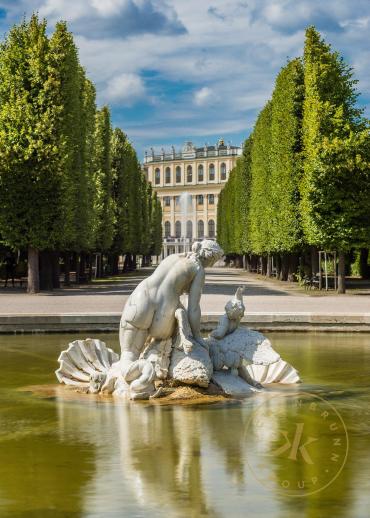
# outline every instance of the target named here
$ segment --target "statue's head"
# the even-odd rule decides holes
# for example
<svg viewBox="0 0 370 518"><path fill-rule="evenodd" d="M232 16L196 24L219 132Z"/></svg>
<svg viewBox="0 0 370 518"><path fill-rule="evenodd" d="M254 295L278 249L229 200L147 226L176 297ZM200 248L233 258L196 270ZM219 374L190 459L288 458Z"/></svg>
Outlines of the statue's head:
<svg viewBox="0 0 370 518"><path fill-rule="evenodd" d="M196 255L202 262L204 266L211 266L215 264L224 255L223 251L216 241L206 239L200 242L195 242L192 247L192 250Z"/></svg>
<svg viewBox="0 0 370 518"><path fill-rule="evenodd" d="M225 306L225 311L227 315L230 320L235 320L239 319L243 317L245 311L245 307L243 301L243 295L244 287L239 287L236 293L234 298L227 302Z"/></svg>

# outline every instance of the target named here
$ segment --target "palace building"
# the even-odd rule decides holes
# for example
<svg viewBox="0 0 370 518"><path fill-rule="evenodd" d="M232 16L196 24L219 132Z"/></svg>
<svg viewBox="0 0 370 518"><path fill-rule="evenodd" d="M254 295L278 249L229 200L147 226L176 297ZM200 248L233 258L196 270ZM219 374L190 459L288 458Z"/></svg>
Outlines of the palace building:
<svg viewBox="0 0 370 518"><path fill-rule="evenodd" d="M195 147L192 142L187 142L183 147L181 152L177 152L173 146L170 153L166 153L164 148L158 156L152 148L150 153L145 152L144 169L147 178L161 201L163 214L163 234L164 238L162 258L171 253L176 253L189 250L193 242L205 238L215 239L217 234L217 207L219 194L238 158L242 152L241 147L226 145L221 138L215 146Z"/></svg>

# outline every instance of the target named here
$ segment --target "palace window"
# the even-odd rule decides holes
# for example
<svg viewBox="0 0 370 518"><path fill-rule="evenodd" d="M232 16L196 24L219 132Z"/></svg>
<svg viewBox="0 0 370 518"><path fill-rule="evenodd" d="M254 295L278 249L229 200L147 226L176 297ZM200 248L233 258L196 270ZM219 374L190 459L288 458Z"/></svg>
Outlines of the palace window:
<svg viewBox="0 0 370 518"><path fill-rule="evenodd" d="M174 197L175 201L175 205L178 206L180 203L180 196L176 196Z"/></svg>
<svg viewBox="0 0 370 518"><path fill-rule="evenodd" d="M181 223L180 221L176 221L175 224L175 236L176 238L180 238L181 236Z"/></svg>
<svg viewBox="0 0 370 518"><path fill-rule="evenodd" d="M214 205L214 194L208 194L208 204L210 205Z"/></svg>
<svg viewBox="0 0 370 518"><path fill-rule="evenodd" d="M214 238L215 236L215 223L212 219L208 221L208 235L210 238Z"/></svg>
<svg viewBox="0 0 370 518"><path fill-rule="evenodd" d="M201 163L198 167L198 182L203 182L204 180L204 168L202 164Z"/></svg>
<svg viewBox="0 0 370 518"><path fill-rule="evenodd" d="M166 221L164 224L164 231L165 237L169 237L171 234L171 225L169 221Z"/></svg>
<svg viewBox="0 0 370 518"><path fill-rule="evenodd" d="M197 204L199 205L203 205L204 203L204 199L203 195L197 195Z"/></svg>
<svg viewBox="0 0 370 518"><path fill-rule="evenodd" d="M215 167L213 163L209 165L209 181L214 181L215 179Z"/></svg>
<svg viewBox="0 0 370 518"><path fill-rule="evenodd" d="M176 183L181 183L181 168L182 167L178 166L176 168Z"/></svg>
<svg viewBox="0 0 370 518"><path fill-rule="evenodd" d="M192 167L193 166L189 165L187 167L187 177L186 179L188 183L191 183L192 181Z"/></svg>
<svg viewBox="0 0 370 518"><path fill-rule="evenodd" d="M198 238L203 238L204 236L204 222L201 220L199 220L198 223Z"/></svg>
<svg viewBox="0 0 370 518"><path fill-rule="evenodd" d="M161 169L157 168L155 170L155 184L158 185L160 184L160 170Z"/></svg>
<svg viewBox="0 0 370 518"><path fill-rule="evenodd" d="M186 224L186 237L188 238L192 238L193 236L192 221L190 220L188 220Z"/></svg>
<svg viewBox="0 0 370 518"><path fill-rule="evenodd" d="M225 163L221 163L220 169L221 175L221 180L226 180L226 165Z"/></svg>
<svg viewBox="0 0 370 518"><path fill-rule="evenodd" d="M165 182L166 184L170 184L171 182L171 171L170 167L166 167L165 172Z"/></svg>
<svg viewBox="0 0 370 518"><path fill-rule="evenodd" d="M171 199L170 196L164 196L164 206L166 207L170 207L171 203Z"/></svg>

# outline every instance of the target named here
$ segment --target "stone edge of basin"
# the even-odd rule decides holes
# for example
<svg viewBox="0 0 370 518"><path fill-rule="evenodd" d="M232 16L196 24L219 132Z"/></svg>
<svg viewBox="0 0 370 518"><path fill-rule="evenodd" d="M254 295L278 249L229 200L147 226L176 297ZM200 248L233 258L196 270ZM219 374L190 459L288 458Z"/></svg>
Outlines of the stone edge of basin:
<svg viewBox="0 0 370 518"><path fill-rule="evenodd" d="M29 333L80 332L98 332L117 331L121 313L105 313L60 314L25 314L21 315L7 314L0 315L0 334ZM261 331L297 331L370 332L370 313L356 314L318 314L302 312L298 313L249 313L241 321L254 329ZM202 330L206 331L217 322L221 312L207 312L201 315Z"/></svg>

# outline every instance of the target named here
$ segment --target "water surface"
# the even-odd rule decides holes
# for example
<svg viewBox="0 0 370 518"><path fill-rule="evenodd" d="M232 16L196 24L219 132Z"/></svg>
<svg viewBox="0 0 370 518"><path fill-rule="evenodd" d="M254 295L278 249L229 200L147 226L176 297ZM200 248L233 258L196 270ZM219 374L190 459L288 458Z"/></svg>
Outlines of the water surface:
<svg viewBox="0 0 370 518"><path fill-rule="evenodd" d="M312 518L330 517L361 518L370 516L370 334L321 334L269 333L275 348L300 371L304 383L296 387L275 387L266 394L260 394L239 402L193 406L160 406L92 401L70 401L61 396L42 398L30 392L18 391L22 386L53 383L57 355L75 335L0 336L0 516L5 518L84 517L225 517L256 516L277 518L302 516ZM339 412L346 426L349 440L348 457L339 475L325 490L310 493L309 481L331 477L344 457L343 447L338 449L338 463L331 460L333 439L323 418L311 409L316 394L329 403ZM291 496L281 485L289 483L292 491L301 480L307 481L307 494ZM114 334L96 335L117 350L117 338ZM345 432L338 427L336 439L343 446L346 440ZM311 436L313 442L306 447L306 460L302 447ZM297 436L297 423L304 428L301 437Z"/></svg>

